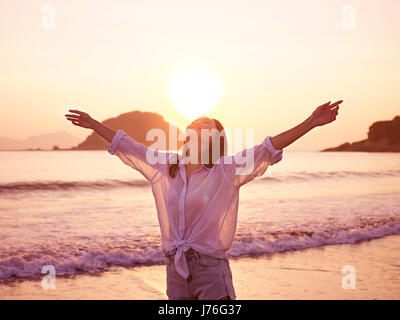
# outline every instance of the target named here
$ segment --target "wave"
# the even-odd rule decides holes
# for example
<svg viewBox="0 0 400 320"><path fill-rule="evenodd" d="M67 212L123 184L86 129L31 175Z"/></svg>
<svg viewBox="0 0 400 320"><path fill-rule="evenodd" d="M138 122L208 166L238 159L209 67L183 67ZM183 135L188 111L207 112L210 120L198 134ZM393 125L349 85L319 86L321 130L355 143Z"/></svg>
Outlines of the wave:
<svg viewBox="0 0 400 320"><path fill-rule="evenodd" d="M400 177L400 170L391 169L393 170L369 171L348 171L344 170L340 171L319 171L311 172L303 171L295 172L284 174L277 174L274 177L268 176L259 179L257 180L276 182L289 182L306 180L323 179L330 179L334 178L336 179L340 178L357 177L375 178L386 177Z"/></svg>
<svg viewBox="0 0 400 320"><path fill-rule="evenodd" d="M56 276L69 276L84 273L98 273L104 271L113 266L129 267L164 264L164 259L161 249L159 237L144 236L140 238L128 236L94 238L84 237L67 239L62 243L42 244L27 248L23 247L14 247L4 248L0 255L0 282L9 282L19 279L35 279L43 277L41 271L44 266L49 265L55 266ZM270 225L249 225L238 228L233 246L227 254L231 257L238 258L245 256L255 256L336 244L356 243L391 235L400 234L400 217L388 217L384 218L358 218L348 222L338 221L329 221L329 224L315 223L310 223L306 226L296 226L285 229L274 230Z"/></svg>
<svg viewBox="0 0 400 320"><path fill-rule="evenodd" d="M6 183L0 184L0 194L45 191L60 191L78 189L108 189L124 187L145 187L150 185L146 180L130 180L104 179L106 180L88 181L39 181L17 182ZM381 171L327 171L307 172L303 171L292 173L282 173L272 177L267 175L266 176L255 180L273 182L293 182L306 180L321 179L343 178L350 177L400 177L400 170L383 170Z"/></svg>
<svg viewBox="0 0 400 320"><path fill-rule="evenodd" d="M340 244L352 244L360 242L379 238L390 235L400 234L400 217L389 217L387 218L356 218L350 222L329 221L329 224L315 223L309 223L306 227L302 226L287 228L289 229L269 230L270 231L261 230L250 233L238 231L236 234L236 240L229 252L230 256L234 257L249 256L304 249L321 246Z"/></svg>
<svg viewBox="0 0 400 320"><path fill-rule="evenodd" d="M87 181L42 181L20 182L14 182L10 183L0 184L0 193L24 192L39 191L59 191L75 189L107 189L123 187L142 187L150 185L147 181L143 180L115 180L107 179L109 180Z"/></svg>

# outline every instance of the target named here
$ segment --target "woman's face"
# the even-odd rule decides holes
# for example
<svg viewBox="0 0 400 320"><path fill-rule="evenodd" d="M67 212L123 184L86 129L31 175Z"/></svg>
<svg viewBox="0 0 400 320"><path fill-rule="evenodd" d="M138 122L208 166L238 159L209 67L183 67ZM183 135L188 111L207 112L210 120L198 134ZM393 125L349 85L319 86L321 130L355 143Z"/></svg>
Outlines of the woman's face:
<svg viewBox="0 0 400 320"><path fill-rule="evenodd" d="M212 129L216 129L215 122L211 119L203 117L196 120L189 125L186 129L185 136L185 147L187 151L186 155L189 157L191 162L196 161L199 163L203 163L205 162L200 160L203 159L208 163L209 155L209 146L212 139L209 135ZM202 145L202 130L205 130L204 137L206 139ZM195 153L189 152L192 150L197 150L197 157Z"/></svg>

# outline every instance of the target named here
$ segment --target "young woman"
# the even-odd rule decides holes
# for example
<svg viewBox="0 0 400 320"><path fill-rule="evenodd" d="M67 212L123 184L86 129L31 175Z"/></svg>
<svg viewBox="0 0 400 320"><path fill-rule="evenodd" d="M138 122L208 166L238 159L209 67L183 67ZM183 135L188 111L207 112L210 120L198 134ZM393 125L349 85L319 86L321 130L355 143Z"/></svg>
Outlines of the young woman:
<svg viewBox="0 0 400 320"><path fill-rule="evenodd" d="M229 262L225 253L232 247L236 226L240 187L264 173L269 165L273 165L282 159L282 150L312 129L333 122L336 118L341 100L332 104L328 102L320 106L303 122L291 129L272 137L268 135L261 143L232 156L227 156L224 129L219 121L205 117L198 118L187 127L185 135L190 132L190 139L185 141L183 154L161 152L150 149L126 135L122 130L115 131L90 117L87 113L72 109L65 117L75 125L92 129L111 144L107 146L109 154L116 155L126 164L137 170L150 182L156 205L162 238L162 249L166 258L167 284L167 294L170 299L236 299ZM206 129L219 133L220 143L219 153L213 147L212 140L213 136L209 136L209 146L201 141L201 131ZM149 150L161 160L165 156L166 161L148 161ZM251 166L237 159L251 159ZM197 141L192 137L197 136Z"/></svg>

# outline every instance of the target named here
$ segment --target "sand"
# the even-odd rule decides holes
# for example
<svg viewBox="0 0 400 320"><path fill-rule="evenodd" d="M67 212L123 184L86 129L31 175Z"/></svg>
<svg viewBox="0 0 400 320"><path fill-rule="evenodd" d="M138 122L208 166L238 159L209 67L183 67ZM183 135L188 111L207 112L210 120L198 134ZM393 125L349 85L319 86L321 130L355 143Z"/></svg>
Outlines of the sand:
<svg viewBox="0 0 400 320"><path fill-rule="evenodd" d="M384 238L354 244L334 245L282 253L277 253L267 256L239 258L231 260L234 283L238 299L378 299L400 299L400 236L389 236ZM44 290L40 280L18 282L0 285L0 299L166 299L165 290L165 265L130 268L113 267L99 275L80 275L73 278L56 277L56 290ZM342 288L342 279L348 274L342 274L342 268L346 265L354 266L355 275L355 289L346 289Z"/></svg>

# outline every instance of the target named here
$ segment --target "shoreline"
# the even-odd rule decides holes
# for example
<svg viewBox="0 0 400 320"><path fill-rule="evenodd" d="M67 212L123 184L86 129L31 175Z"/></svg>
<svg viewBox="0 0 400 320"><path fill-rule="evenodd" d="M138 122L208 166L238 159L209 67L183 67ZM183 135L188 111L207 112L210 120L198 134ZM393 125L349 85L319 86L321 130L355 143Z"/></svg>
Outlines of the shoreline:
<svg viewBox="0 0 400 320"><path fill-rule="evenodd" d="M236 294L239 300L253 299L257 300L282 299L400 299L400 235L393 235L353 244L339 244L271 254L257 257L248 257L234 258L230 260ZM1 289L0 300L19 299L150 299L162 300L166 298L165 265L154 265L129 268L113 267L97 275L80 274L70 277L62 277L56 278L56 290L45 290L42 286L42 280L24 280L0 284ZM342 284L343 279L347 274L342 274L342 270L345 265L354 267L355 275L355 289L343 289Z"/></svg>

